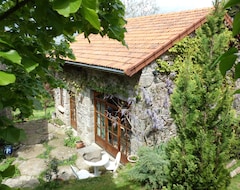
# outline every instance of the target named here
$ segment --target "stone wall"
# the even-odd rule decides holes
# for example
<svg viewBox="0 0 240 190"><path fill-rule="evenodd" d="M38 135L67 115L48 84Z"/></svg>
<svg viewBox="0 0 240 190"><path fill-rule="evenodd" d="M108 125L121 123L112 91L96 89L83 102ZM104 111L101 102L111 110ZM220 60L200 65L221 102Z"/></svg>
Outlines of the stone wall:
<svg viewBox="0 0 240 190"><path fill-rule="evenodd" d="M161 75L154 72L157 65L154 61L152 64L144 68L143 70L132 77L110 73L101 72L94 70L79 68L73 66L69 66L63 70L66 72L59 76L67 82L67 90L64 90L63 96L64 100L64 108L61 112L61 108L56 110L56 116L64 121L68 125L70 125L70 116L69 111L70 107L69 102L69 96L68 91L70 90L76 93L76 98L78 133L83 140L88 144L94 142L94 117L93 94L93 90L107 93L108 94L111 92L116 97L125 101L134 100L129 110L129 119L131 123L132 130L131 145L131 149L132 153L136 153L137 149L141 146L146 145L151 146L167 140L176 134L172 119L170 118L169 107L170 103L168 89L166 84L169 77L165 75ZM59 97L60 89L55 89L55 98L56 108L58 108L60 100Z"/></svg>
<svg viewBox="0 0 240 190"><path fill-rule="evenodd" d="M170 113L169 106L170 106L169 91L167 84L167 81L171 80L168 76L159 74L161 73L155 73L155 71L157 66L156 61L150 65L144 68L140 77L138 85L138 92L140 96L140 101L133 105L131 111L132 121L131 119L133 135L131 142L132 150L135 151L141 146L145 145L152 146L168 140L173 136L176 135L175 125L174 127L173 121L170 117Z"/></svg>
<svg viewBox="0 0 240 190"><path fill-rule="evenodd" d="M77 135L81 137L82 140L88 144L89 144L94 141L94 131L93 124L94 120L91 118L94 118L93 113L94 107L93 107L91 91L89 89L85 89L80 92L77 91L73 89L70 90L73 90L76 96L75 100L76 102L76 106L77 124L78 128L77 129ZM70 115L70 103L69 99L70 99L69 91L66 89L63 90L63 99L64 105L62 106L61 107L59 103L60 101L59 95L60 97L60 89L55 89L55 98L56 116L64 122L67 126L71 126Z"/></svg>

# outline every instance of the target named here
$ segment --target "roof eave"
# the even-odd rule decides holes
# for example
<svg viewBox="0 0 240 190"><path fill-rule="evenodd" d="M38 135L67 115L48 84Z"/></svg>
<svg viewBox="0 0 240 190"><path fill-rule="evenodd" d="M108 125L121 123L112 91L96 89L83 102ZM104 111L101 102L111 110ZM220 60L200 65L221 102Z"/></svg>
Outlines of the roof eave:
<svg viewBox="0 0 240 190"><path fill-rule="evenodd" d="M86 68L98 70L111 73L122 75L125 75L124 71L119 69L116 69L108 67L104 67L96 65L92 65L84 63L77 62L66 60L65 61L66 65L67 64L76 66Z"/></svg>

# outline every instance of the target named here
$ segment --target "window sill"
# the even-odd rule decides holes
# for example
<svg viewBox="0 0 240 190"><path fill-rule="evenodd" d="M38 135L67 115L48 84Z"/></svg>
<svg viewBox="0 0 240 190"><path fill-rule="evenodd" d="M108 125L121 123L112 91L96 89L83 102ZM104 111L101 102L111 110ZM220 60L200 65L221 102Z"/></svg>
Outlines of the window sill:
<svg viewBox="0 0 240 190"><path fill-rule="evenodd" d="M65 108L62 106L60 105L56 108L62 113L66 112L65 111Z"/></svg>

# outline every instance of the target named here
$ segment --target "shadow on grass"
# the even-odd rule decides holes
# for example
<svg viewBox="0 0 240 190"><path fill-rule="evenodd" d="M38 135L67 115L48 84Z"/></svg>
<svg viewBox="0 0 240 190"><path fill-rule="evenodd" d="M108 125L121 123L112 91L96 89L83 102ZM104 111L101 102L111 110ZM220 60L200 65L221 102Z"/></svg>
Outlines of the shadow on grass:
<svg viewBox="0 0 240 190"><path fill-rule="evenodd" d="M130 184L116 184L114 181L114 179L111 173L107 173L99 177L90 178L81 180L58 181L54 181L47 183L42 184L34 189L35 190L53 190L51 189L60 190L80 190L78 189L85 190L95 190L93 189L102 190L133 190L136 188L132 188Z"/></svg>

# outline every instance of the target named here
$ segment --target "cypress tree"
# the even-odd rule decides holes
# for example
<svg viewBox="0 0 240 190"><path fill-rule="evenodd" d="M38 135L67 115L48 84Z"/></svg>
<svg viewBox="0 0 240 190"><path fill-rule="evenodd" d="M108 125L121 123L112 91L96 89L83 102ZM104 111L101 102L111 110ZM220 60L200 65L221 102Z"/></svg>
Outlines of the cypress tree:
<svg viewBox="0 0 240 190"><path fill-rule="evenodd" d="M232 109L232 100L231 81L224 79L218 69L218 65L214 64L216 60L225 50L228 46L231 38L231 34L224 26L223 21L225 13L219 4L215 3L215 9L201 29L197 31L196 37L198 41L198 48L194 49L189 48L185 54L180 72L177 80L175 89L171 97L171 112L177 128L177 137L171 140L168 145L167 151L170 161L170 178L169 189L175 189L179 190L184 189L215 189L217 190L226 189L230 182L230 177L225 165L229 158L229 141L232 135L232 126L234 119L234 113Z"/></svg>

